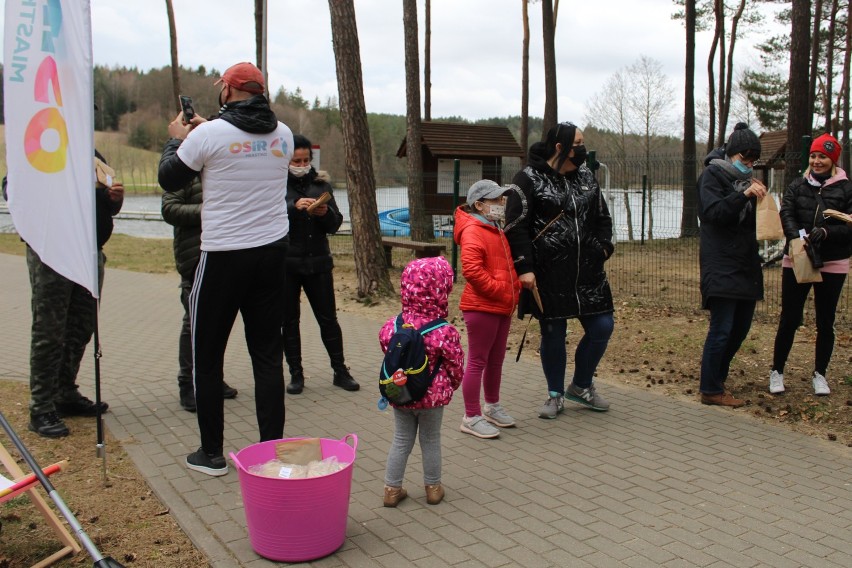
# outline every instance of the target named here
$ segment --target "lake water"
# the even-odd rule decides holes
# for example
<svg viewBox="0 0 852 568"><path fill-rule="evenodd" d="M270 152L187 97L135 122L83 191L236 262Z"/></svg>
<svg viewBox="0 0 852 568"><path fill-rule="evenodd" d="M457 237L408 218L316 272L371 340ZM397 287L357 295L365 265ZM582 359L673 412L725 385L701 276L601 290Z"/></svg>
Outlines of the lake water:
<svg viewBox="0 0 852 568"><path fill-rule="evenodd" d="M655 190L653 194L654 238L671 238L679 236L682 196L680 190ZM114 232L137 237L158 238L172 238L172 227L161 220L144 220L116 218ZM623 190L609 190L607 199L614 223L615 241L628 240L627 215ZM127 195L121 212L126 214L137 212L155 215L160 212L161 200L160 195ZM402 187L377 188L377 203L379 211L407 207L408 202L406 188ZM634 238L639 238L642 207L640 191L630 190L629 198L634 227ZM345 222L349 222L349 205L346 189L334 189L334 197L344 217ZM15 232L9 214L1 214L0 219L0 232ZM645 236L648 237L648 216L646 211L646 225Z"/></svg>

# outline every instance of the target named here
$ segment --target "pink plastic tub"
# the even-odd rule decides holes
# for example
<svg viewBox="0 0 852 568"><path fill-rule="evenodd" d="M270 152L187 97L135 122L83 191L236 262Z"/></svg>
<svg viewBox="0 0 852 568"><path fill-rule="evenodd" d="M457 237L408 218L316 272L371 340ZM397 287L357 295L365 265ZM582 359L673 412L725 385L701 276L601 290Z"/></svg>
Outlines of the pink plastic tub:
<svg viewBox="0 0 852 568"><path fill-rule="evenodd" d="M284 479L264 477L249 473L248 468L275 459L275 447L281 440L263 442L249 446L230 456L237 468L251 545L258 554L271 560L289 562L303 562L327 556L337 550L345 540L353 468L358 439L355 434L349 434L340 440L320 439L323 459L334 456L342 463L349 463L340 471L326 476L304 479Z"/></svg>

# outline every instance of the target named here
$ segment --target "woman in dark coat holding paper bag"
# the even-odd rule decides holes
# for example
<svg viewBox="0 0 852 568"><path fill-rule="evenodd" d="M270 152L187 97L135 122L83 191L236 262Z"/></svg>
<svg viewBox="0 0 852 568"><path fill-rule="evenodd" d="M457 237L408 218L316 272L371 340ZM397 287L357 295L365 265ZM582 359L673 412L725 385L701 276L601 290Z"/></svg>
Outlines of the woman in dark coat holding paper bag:
<svg viewBox="0 0 852 568"><path fill-rule="evenodd" d="M701 403L733 407L744 406L744 401L736 398L724 388L731 362L750 329L757 300L763 300L763 278L756 234L756 201L768 193L764 185L752 177L752 165L760 156L761 146L758 137L743 123L738 123L724 147L713 151L705 159L705 168L698 180L698 214L700 221L700 258L702 306L710 311L710 323L702 357L700 383Z"/></svg>
<svg viewBox="0 0 852 568"><path fill-rule="evenodd" d="M819 269L822 281L815 283L797 283L790 257L785 255L782 262L782 310L774 345L773 365L769 379L769 389L772 394L784 393L784 369L798 327L802 319L803 309L811 287L813 287L817 334L812 382L815 395L830 395L826 374L832 353L835 339L834 326L836 309L844 282L849 271L852 252L852 228L841 220L825 216L826 209L852 214L852 184L844 171L836 166L841 153L841 144L829 133L815 138L810 148L809 165L803 176L792 182L783 197L780 214L785 235L788 241L800 236L801 229L806 233L805 244L815 268Z"/></svg>
<svg viewBox="0 0 852 568"><path fill-rule="evenodd" d="M299 323L301 291L304 290L320 328L320 335L330 359L333 372L333 384L348 391L356 391L361 387L351 376L345 364L342 332L337 319L332 270L333 262L327 235L335 234L341 225L343 218L333 197L333 190L324 171L319 173L311 166L312 154L311 142L305 136L295 135L293 157L290 163L286 199L290 226L285 291L285 312L283 327L285 357L291 377L287 392L291 394L301 394L304 386ZM332 197L325 203L316 204L325 192Z"/></svg>

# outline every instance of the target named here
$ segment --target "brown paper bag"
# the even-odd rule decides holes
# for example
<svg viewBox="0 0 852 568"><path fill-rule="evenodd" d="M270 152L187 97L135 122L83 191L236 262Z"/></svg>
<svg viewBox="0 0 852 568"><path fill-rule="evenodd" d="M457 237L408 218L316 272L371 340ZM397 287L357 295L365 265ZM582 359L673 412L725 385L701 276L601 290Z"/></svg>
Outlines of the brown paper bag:
<svg viewBox="0 0 852 568"><path fill-rule="evenodd" d="M289 464L306 465L313 461L322 461L322 455L321 444L319 438L308 438L283 441L275 445L276 457L281 461Z"/></svg>
<svg viewBox="0 0 852 568"><path fill-rule="evenodd" d="M95 157L94 161L96 176L96 185L100 188L111 188L114 182L115 173L114 169L99 159Z"/></svg>
<svg viewBox="0 0 852 568"><path fill-rule="evenodd" d="M809 283L822 282L822 277L820 271L814 268L804 248L804 241L800 238L795 238L790 241L788 253L791 259L793 266L794 274L798 283Z"/></svg>
<svg viewBox="0 0 852 568"><path fill-rule="evenodd" d="M770 194L757 200L757 221L756 236L757 240L781 240L784 236L778 208L774 198Z"/></svg>
<svg viewBox="0 0 852 568"><path fill-rule="evenodd" d="M324 204L325 204L331 200L331 196L329 192L323 192L311 205L307 207L307 213L312 214L315 209Z"/></svg>

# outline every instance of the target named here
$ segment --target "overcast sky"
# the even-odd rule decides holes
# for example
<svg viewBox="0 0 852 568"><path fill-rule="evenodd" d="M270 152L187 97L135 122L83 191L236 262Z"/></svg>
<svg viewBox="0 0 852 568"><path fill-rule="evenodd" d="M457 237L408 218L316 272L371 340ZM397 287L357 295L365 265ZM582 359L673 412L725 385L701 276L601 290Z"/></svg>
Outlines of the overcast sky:
<svg viewBox="0 0 852 568"><path fill-rule="evenodd" d="M658 60L671 80L679 113L683 88L684 31L681 23L670 18L675 8L671 0L561 0L556 33L559 119L582 123L587 101L600 91L607 78L642 55ZM520 88L522 33L520 0L432 0L432 117L456 115L471 119L520 114ZM337 96L336 80L327 0L268 0L268 64L271 90L300 88L307 100ZM237 61L254 61L253 0L173 0L176 15L180 65L194 68L200 65L221 71ZM145 70L170 64L168 29L165 2L158 0L92 0L94 62L101 65L136 67ZM405 114L405 99L402 0L355 0L360 45L367 112ZM544 100L541 36L541 3L530 4L530 115L542 116ZM746 38L737 54L737 62L754 64L757 59ZM699 34L697 68L704 70L709 37ZM419 0L422 69L423 0ZM698 91L706 89L705 73L698 71Z"/></svg>

